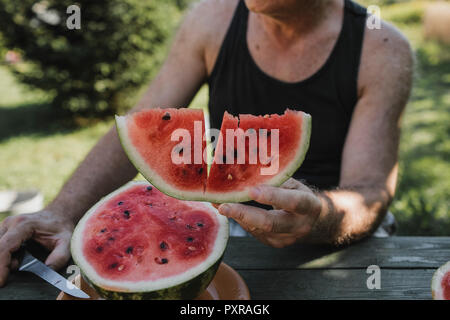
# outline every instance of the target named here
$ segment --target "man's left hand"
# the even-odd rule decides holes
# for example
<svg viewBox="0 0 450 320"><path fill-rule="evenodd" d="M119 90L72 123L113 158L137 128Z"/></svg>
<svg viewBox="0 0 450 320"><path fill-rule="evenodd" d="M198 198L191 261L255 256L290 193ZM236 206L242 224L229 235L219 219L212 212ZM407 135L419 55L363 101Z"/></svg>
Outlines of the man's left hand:
<svg viewBox="0 0 450 320"><path fill-rule="evenodd" d="M219 212L225 216L234 219L248 232L264 243L277 248L288 246L308 236L313 228L322 210L322 201L310 188L298 181L291 178L280 187L260 186L253 188L250 193L251 198L260 203L273 206L273 210L267 210L252 206L240 204L223 204L219 206Z"/></svg>

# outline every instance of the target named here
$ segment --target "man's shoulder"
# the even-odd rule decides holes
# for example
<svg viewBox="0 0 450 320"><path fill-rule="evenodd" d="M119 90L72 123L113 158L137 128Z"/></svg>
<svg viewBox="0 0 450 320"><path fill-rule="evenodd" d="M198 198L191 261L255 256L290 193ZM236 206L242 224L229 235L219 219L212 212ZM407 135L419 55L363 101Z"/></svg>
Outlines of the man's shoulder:
<svg viewBox="0 0 450 320"><path fill-rule="evenodd" d="M390 70L389 74L382 75L385 77L391 76L396 77L408 76L412 72L413 60L413 54L408 40L397 28L389 23L382 21L381 28L368 28L366 25L361 61L360 74L359 78L362 85L372 83L374 79L380 77L380 70Z"/></svg>
<svg viewBox="0 0 450 320"><path fill-rule="evenodd" d="M212 40L217 38L222 33L226 32L228 26L231 20L237 4L241 0L202 0L191 5L186 15L185 20L187 23L187 28L192 28L192 31L197 33L202 36L208 38L205 40Z"/></svg>

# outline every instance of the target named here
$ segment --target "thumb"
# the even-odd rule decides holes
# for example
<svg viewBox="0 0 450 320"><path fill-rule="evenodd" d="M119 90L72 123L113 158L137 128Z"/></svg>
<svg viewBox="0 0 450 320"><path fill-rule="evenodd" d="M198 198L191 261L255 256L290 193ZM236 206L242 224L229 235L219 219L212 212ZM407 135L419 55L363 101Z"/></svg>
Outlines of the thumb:
<svg viewBox="0 0 450 320"><path fill-rule="evenodd" d="M47 258L45 262L45 264L55 270L61 269L68 262L70 258L70 241L69 241L65 239L61 240L58 240L57 244L53 250Z"/></svg>

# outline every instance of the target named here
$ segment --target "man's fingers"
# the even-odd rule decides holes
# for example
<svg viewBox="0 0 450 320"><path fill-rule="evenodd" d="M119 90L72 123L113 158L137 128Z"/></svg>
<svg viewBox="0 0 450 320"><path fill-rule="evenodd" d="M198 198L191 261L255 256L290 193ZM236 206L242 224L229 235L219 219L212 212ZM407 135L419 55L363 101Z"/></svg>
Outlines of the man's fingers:
<svg viewBox="0 0 450 320"><path fill-rule="evenodd" d="M13 229L8 230L0 239L0 287L4 285L8 276L11 266L11 262L12 254L20 248L21 244L32 236L33 232L32 228L29 224L23 223L25 224L18 225Z"/></svg>
<svg viewBox="0 0 450 320"><path fill-rule="evenodd" d="M235 220L242 225L244 225L246 230L253 232L258 229L264 232L281 233L286 232L290 232L294 226L291 214L280 211L270 211L255 207L241 204L222 204L219 208L220 213Z"/></svg>
<svg viewBox="0 0 450 320"><path fill-rule="evenodd" d="M59 240L57 244L53 250L47 258L45 262L45 264L51 267L52 269L57 270L61 269L68 261L70 258L70 238L68 239Z"/></svg>
<svg viewBox="0 0 450 320"><path fill-rule="evenodd" d="M283 209L290 212L297 213L308 213L315 212L320 209L320 201L313 193L295 189L288 189L265 186L258 186L260 187L253 188L250 193L252 199L260 203L274 206L274 207Z"/></svg>

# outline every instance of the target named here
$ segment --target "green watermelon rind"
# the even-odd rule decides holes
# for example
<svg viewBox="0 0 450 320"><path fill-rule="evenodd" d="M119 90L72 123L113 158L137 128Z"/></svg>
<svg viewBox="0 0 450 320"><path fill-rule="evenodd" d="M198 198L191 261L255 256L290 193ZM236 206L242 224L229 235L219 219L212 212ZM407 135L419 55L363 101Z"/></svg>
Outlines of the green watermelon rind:
<svg viewBox="0 0 450 320"><path fill-rule="evenodd" d="M164 181L163 177L151 170L137 150L133 148L128 134L126 116L116 116L116 125L118 132L120 141L128 157L139 172L143 175L145 179L156 186L161 192L178 199L194 201L203 201L215 203L228 203L245 202L251 200L249 192L253 185L245 189L233 192L211 193L196 192L181 190L174 188ZM280 186L296 172L303 162L309 147L311 132L311 115L302 112L302 127L301 140L298 146L296 155L291 162L291 165L286 167L282 173L277 175L272 179L264 184L276 187Z"/></svg>
<svg viewBox="0 0 450 320"><path fill-rule="evenodd" d="M442 278L446 273L450 271L450 261L449 261L443 265L436 270L433 275L431 283L432 299L437 300L441 300L443 299L442 294L440 289Z"/></svg>
<svg viewBox="0 0 450 320"><path fill-rule="evenodd" d="M162 300L189 299L193 299L203 292L213 278L221 262L228 240L229 235L228 224L228 219L218 213L217 209L213 207L210 203L202 203L214 212L218 220L219 226L218 234L214 246L213 251L203 263L178 276L176 280L171 282L168 280L170 284L165 286L160 284L159 286L141 284L138 288L133 288L134 283L116 281L103 279L89 264L83 256L82 245L82 233L84 225L89 218L101 205L122 192L132 187L140 185L145 186L151 185L147 182L141 181L132 181L106 196L102 199L89 210L78 223L73 233L70 246L72 257L76 265L80 268L83 278L103 297L107 299L131 300L157 299ZM159 281L164 285L164 279ZM154 280L147 283L154 283ZM185 279L181 278L185 275Z"/></svg>
<svg viewBox="0 0 450 320"><path fill-rule="evenodd" d="M164 181L166 180L149 167L138 151L134 148L132 143L128 134L126 116L119 116L115 115L116 126L121 144L130 161L135 167L139 173L141 173L144 178L151 183L160 191L175 198L183 200L198 201L206 201L203 191L196 192L174 188L169 184Z"/></svg>

